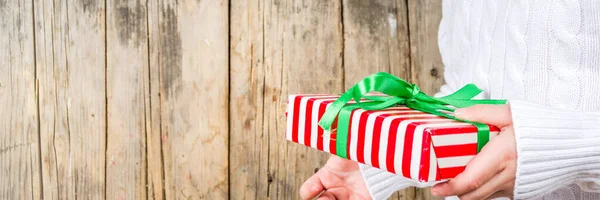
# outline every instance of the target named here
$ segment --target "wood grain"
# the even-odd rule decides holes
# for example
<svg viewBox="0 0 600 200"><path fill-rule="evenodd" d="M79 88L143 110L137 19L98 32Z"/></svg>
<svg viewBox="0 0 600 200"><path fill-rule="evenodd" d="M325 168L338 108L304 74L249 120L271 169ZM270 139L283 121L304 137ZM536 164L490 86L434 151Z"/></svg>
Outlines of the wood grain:
<svg viewBox="0 0 600 200"><path fill-rule="evenodd" d="M267 0L265 4L264 14L265 18L265 39L264 53L265 71L263 119L264 131L268 133L269 140L268 151L269 155L268 174L269 186L268 191L270 199L299 199L298 190L301 184L322 166L330 155L285 140L285 110L288 94L313 93L342 93L343 81L342 54L343 39L342 35L341 2L332 0L314 1L275 1Z"/></svg>
<svg viewBox="0 0 600 200"><path fill-rule="evenodd" d="M405 0L388 1L390 0L374 0L370 1L354 0L344 0L343 12L344 20L344 57L345 87L348 88L365 77L373 73L381 71L389 72L399 77L406 79L410 78L410 67L407 7Z"/></svg>
<svg viewBox="0 0 600 200"><path fill-rule="evenodd" d="M167 199L226 199L228 195L228 113L228 72L228 1L224 0L210 1L181 0L179 1L162 1L159 5L159 29L158 52L160 72L161 109L164 164L165 164L165 183Z"/></svg>
<svg viewBox="0 0 600 200"><path fill-rule="evenodd" d="M265 99L265 89L266 69L264 53L265 43L269 39L265 38L264 12L265 2L258 0L247 1L243 0L232 0L230 17L230 75L230 127L230 195L231 199L268 199L268 187L271 180L268 175L269 130L265 129L270 124L265 124L264 117L265 102L273 101ZM278 134L271 137L279 137Z"/></svg>
<svg viewBox="0 0 600 200"><path fill-rule="evenodd" d="M66 23L66 32L55 33L55 35L66 34L65 42L65 65L55 65L54 68L62 68L67 87L59 87L59 100L61 104L66 102L66 108L60 116L66 124L67 145L54 145L57 150L67 147L68 159L63 161L60 167L69 170L64 175L72 179L59 184L73 194L75 198L105 199L105 188L106 118L106 92L105 33L105 12L104 1L77 1L73 2L65 2L66 21L61 23Z"/></svg>
<svg viewBox="0 0 600 200"><path fill-rule="evenodd" d="M412 82L418 85L424 93L431 94L436 93L444 82L443 77L443 65L438 47L437 38L438 29L442 14L441 5L441 1L431 0L424 1L412 0L408 1L409 10L410 38L411 50L410 55L411 59L412 77Z"/></svg>
<svg viewBox="0 0 600 200"><path fill-rule="evenodd" d="M72 171L69 167L70 156L69 143L69 133L67 129L67 107L68 99L67 95L66 48L67 36L66 3L63 1L46 1L36 0L34 3L35 25L36 67L38 86L40 138L42 162L42 167L43 199L61 199L74 198L75 195Z"/></svg>
<svg viewBox="0 0 600 200"><path fill-rule="evenodd" d="M38 132L37 98L36 93L34 39L32 1L5 1L0 4L0 50L0 111L1 115L0 119L0 199L39 199L41 192L41 181Z"/></svg>
<svg viewBox="0 0 600 200"><path fill-rule="evenodd" d="M54 24L63 19L66 21L66 13L61 14L61 6L55 6L55 2L51 1L36 0L33 2L34 14L35 45L36 65L37 93L38 98L40 142L41 154L41 168L43 191L41 191L43 199L59 199L59 196L66 200L66 187L59 188L59 182L66 183L65 169L59 167L59 162L64 162L68 156L65 152L66 148L55 149L56 144L64 144L68 141L65 139L66 131L61 131L64 123L60 123L62 119L57 116L59 109L65 109L66 101L59 104L56 85L61 82L60 87L63 88L67 85L64 81L58 82L64 73L57 71L54 66L66 63L64 46L64 42L60 42L66 34L60 25L65 23ZM60 33L55 38L54 33ZM54 58L63 58L58 61ZM65 18L61 19L60 16L64 16ZM65 92L62 88L60 91ZM53 43L57 41L56 45ZM64 106L59 108L60 105Z"/></svg>
<svg viewBox="0 0 600 200"><path fill-rule="evenodd" d="M105 136L106 132L105 49L105 10L103 1L88 1L74 2L58 1L50 2L35 1L36 31L36 54L40 59L36 66L39 81L40 133L44 190L44 199L72 199L76 198L97 199L104 199L105 189Z"/></svg>
<svg viewBox="0 0 600 200"><path fill-rule="evenodd" d="M0 34L8 37L0 37L0 120L0 199L298 199L299 186L324 164L331 155L284 140L287 94L310 93L340 93L365 76L378 71L386 71L416 83L427 93L433 94L443 82L443 68L437 47L437 30L441 14L441 2L409 0L326 0L312 1L290 0L223 0L209 1L187 0L94 0L76 1L58 0L0 1ZM399 192L390 199L434 199L427 190L408 189Z"/></svg>
<svg viewBox="0 0 600 200"><path fill-rule="evenodd" d="M162 147L163 142L161 130L161 124L160 77L159 52L160 37L159 11L159 0L147 0L148 45L149 75L150 81L146 103L149 107L149 112L146 110L146 135L147 157L147 193L148 199L152 199L161 200L166 198L165 194L164 179L164 163Z"/></svg>
<svg viewBox="0 0 600 200"><path fill-rule="evenodd" d="M107 52L106 57L107 61L106 74L107 103L106 184L106 199L147 199L146 183L147 179L146 144L146 112L150 112L150 106L146 100L149 93L149 75L147 25L147 13L146 6L139 1L129 0L107 0L107 9L106 23L107 29Z"/></svg>

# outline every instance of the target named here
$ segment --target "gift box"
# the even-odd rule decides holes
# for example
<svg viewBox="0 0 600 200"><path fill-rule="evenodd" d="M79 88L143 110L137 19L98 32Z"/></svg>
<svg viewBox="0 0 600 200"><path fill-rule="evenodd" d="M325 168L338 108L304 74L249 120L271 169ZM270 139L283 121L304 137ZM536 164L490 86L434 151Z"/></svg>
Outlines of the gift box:
<svg viewBox="0 0 600 200"><path fill-rule="evenodd" d="M463 171L470 159L476 155L477 143L477 130L474 125L453 120L401 106L392 107L381 110L369 110L357 109L352 111L349 125L348 146L344 149L336 149L336 133L326 133L318 124L327 107L333 103L339 96L325 95L290 95L287 110L287 124L286 139L304 145L336 155L336 151L346 151L349 159L423 182L437 181L452 178ZM490 138L498 133L498 128L490 126ZM337 130L337 123L332 128Z"/></svg>
<svg viewBox="0 0 600 200"><path fill-rule="evenodd" d="M429 182L450 179L462 172L467 164L477 153L481 146L481 138L488 140L498 134L499 128L456 119L443 113L438 113L440 106L428 106L436 109L426 112L408 107L422 108L427 106L412 104L421 97L413 97L419 92L417 87L413 85L407 91L414 95L406 98L403 102L408 105L396 104L375 110L371 109L367 110L355 105L358 102L337 102L349 107L345 121L338 121L340 116L336 116L327 130L318 124L327 112L334 112L335 116L338 111L328 111L333 107L339 110L341 105L331 106L342 98L338 95L317 94L297 95L289 95L287 110L287 122L286 139L307 146L397 174L405 177L423 182ZM378 99L383 103L391 100L378 97L360 98L361 103L372 102ZM341 126L346 126L343 139L339 132ZM469 99L476 94L472 92L461 97ZM456 103L464 107L471 104ZM493 101L495 105L505 101ZM474 101L474 103L491 103ZM345 95L352 93L351 89ZM446 110L452 111L453 107ZM361 93L371 92L368 90Z"/></svg>

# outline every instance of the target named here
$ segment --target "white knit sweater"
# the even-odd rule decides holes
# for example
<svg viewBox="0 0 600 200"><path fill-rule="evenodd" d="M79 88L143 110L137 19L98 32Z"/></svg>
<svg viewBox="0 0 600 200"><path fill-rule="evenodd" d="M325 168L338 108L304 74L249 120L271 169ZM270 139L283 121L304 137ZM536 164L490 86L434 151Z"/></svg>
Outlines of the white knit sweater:
<svg viewBox="0 0 600 200"><path fill-rule="evenodd" d="M445 83L438 95L448 94L468 83L474 83L485 90L482 98L508 99L511 105L516 139L518 160L514 195L516 199L541 198L549 200L557 199L600 199L600 165L600 0L567 0L559 1L537 0L474 1L444 0L443 5L443 17L439 27L438 43L445 68ZM421 184L378 169L362 165L363 176L374 199L385 199L395 191L410 186L425 187L431 184Z"/></svg>

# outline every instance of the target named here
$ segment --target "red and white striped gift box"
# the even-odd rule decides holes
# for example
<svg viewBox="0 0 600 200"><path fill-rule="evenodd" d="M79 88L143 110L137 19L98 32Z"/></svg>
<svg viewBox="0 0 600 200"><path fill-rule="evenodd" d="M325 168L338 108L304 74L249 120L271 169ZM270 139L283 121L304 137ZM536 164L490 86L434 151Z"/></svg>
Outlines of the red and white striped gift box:
<svg viewBox="0 0 600 200"><path fill-rule="evenodd" d="M304 145L333 154L340 150L346 151L349 159L388 171L409 178L425 182L437 181L452 178L464 170L465 165L476 155L477 141L477 128L470 124L452 120L404 107L393 107L382 110L370 111L357 109L352 112L348 130L348 147L344 149L336 149L335 134L328 134L318 126L318 122L328 106L337 99L338 95L291 95L288 102L286 139ZM490 125L490 138L494 137L500 130ZM336 128L336 124L331 128Z"/></svg>

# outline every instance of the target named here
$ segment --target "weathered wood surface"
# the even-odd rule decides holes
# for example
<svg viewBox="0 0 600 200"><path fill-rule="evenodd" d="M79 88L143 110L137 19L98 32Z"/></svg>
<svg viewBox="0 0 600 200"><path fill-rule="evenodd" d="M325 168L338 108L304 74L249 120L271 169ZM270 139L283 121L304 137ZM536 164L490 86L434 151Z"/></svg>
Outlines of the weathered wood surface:
<svg viewBox="0 0 600 200"><path fill-rule="evenodd" d="M39 132L41 156L41 170L43 190L42 192L44 199L74 198L72 191L70 196L67 195L68 188L73 191L72 185L67 173L70 171L68 163L69 158L67 133L66 124L66 108L67 104L65 96L66 78L64 70L66 61L65 50L66 27L64 23L55 24L62 20L66 21L66 12L60 12L65 10L65 3L37 0L34 3L34 16L36 69L38 110L39 116Z"/></svg>
<svg viewBox="0 0 600 200"><path fill-rule="evenodd" d="M161 129L162 133L166 199L226 199L229 193L228 184L228 139L229 127L228 118L229 114L228 107L229 92L228 83L228 0L204 1L184 0L186 1L159 1L158 8L158 41L156 42L158 55L161 114Z"/></svg>
<svg viewBox="0 0 600 200"><path fill-rule="evenodd" d="M32 1L14 0L16 1L1 1L0 6L0 51L0 184L0 199L39 199L41 192L41 187L38 127L38 119L36 93L34 39L32 19L33 14L31 9Z"/></svg>
<svg viewBox="0 0 600 200"><path fill-rule="evenodd" d="M302 182L322 166L330 155L284 141L285 109L288 93L340 93L364 76L379 71L385 71L413 81L429 94L435 92L443 82L443 68L437 47L437 29L441 13L440 1L392 0L334 0L312 1L288 0L228 0L206 1L184 0L96 0L76 1L58 0L0 1L0 32L4 37L0 37L0 188L0 199L299 199L298 190ZM427 191L410 188L397 193L392 199L433 199Z"/></svg>
<svg viewBox="0 0 600 200"><path fill-rule="evenodd" d="M161 200L166 198L164 178L164 160L162 148L167 139L163 140L162 131L161 104L160 95L161 91L160 80L160 71L159 46L160 35L159 33L160 27L159 12L159 1L155 0L147 0L147 19L148 41L149 78L150 79L149 92L146 101L150 108L146 113L146 141L147 149L146 153L147 157L147 195L148 199L152 199Z"/></svg>
<svg viewBox="0 0 600 200"><path fill-rule="evenodd" d="M409 11L408 17L410 22L410 44L411 48L410 53L412 78L412 82L420 86L423 92L433 95L444 83L443 76L443 64L439 52L437 40L437 31L442 14L441 7L441 1L413 1L408 1Z"/></svg>
<svg viewBox="0 0 600 200"><path fill-rule="evenodd" d="M264 11L269 19L265 19L266 23L265 38L271 39L265 43L265 62L267 66L267 75L265 93L265 121L268 126L267 132L269 136L269 151L268 172L272 181L269 187L269 197L273 199L297 199L299 186L311 175L323 165L329 156L320 152L297 145L292 145L282 137L285 131L285 110L288 94L311 93L342 93L343 83L342 50L343 46L341 10L341 1L327 0L329 1L267 1L268 8Z"/></svg>
<svg viewBox="0 0 600 200"><path fill-rule="evenodd" d="M36 57L41 60L36 60L36 65L39 90L38 100L39 104L40 144L41 148L43 193L44 199L72 199L76 198L97 199L105 199L106 185L106 106L106 68L105 1L78 1L74 2L58 1L34 1L34 5L27 8L35 10Z"/></svg>
<svg viewBox="0 0 600 200"><path fill-rule="evenodd" d="M252 1L240 0L232 0L231 4L230 23L230 100L229 104L230 108L230 191L237 191L230 193L230 199L266 199L269 195L269 185L273 179L269 172L269 144L270 137L269 128L277 126L266 121L268 112L275 115L276 119L281 119L276 115L279 109L269 112L267 102L274 103L272 97L265 95L267 77L272 82L271 77L280 70L267 72L266 55L269 55L270 65L274 59L281 59L281 56L277 57L271 53L265 55L265 27L264 20L267 15L263 14L265 7L265 2L256 0ZM275 92L281 84L269 86L269 93Z"/></svg>
<svg viewBox="0 0 600 200"><path fill-rule="evenodd" d="M106 43L107 53L106 58L107 62L106 69L107 130L106 159L106 199L147 199L146 187L147 183L146 137L148 120L146 112L150 112L150 105L148 100L149 92L149 78L147 13L146 6L139 1L106 0Z"/></svg>
<svg viewBox="0 0 600 200"><path fill-rule="evenodd" d="M406 1L400 0L372 0L368 1L356 0L344 0L344 24L344 40L345 38L344 51L345 88L349 88L363 78L373 73L381 71L389 72L401 78L410 79L409 34Z"/></svg>

